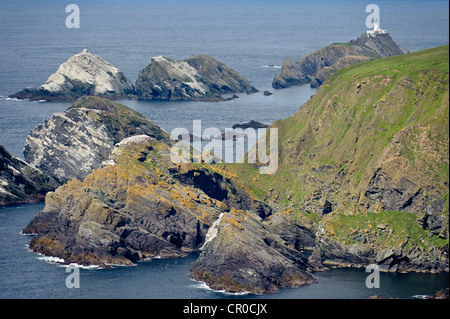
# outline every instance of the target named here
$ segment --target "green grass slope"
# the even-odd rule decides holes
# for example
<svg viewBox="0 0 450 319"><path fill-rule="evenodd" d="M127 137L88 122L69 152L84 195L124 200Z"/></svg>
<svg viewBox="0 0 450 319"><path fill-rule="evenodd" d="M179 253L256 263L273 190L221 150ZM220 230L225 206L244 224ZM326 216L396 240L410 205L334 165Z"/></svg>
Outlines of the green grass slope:
<svg viewBox="0 0 450 319"><path fill-rule="evenodd" d="M432 214L444 214L448 209L449 155L449 45L408 54L369 61L340 70L324 83L313 97L293 116L276 122L271 126L278 128L279 142L279 166L277 172L271 175L260 175L257 165L245 164L233 164L228 166L254 193L258 198L266 200L277 206L286 206L309 213L315 213L320 216L332 212L346 212L355 213L380 212L384 210L410 212L422 217L428 209Z"/></svg>

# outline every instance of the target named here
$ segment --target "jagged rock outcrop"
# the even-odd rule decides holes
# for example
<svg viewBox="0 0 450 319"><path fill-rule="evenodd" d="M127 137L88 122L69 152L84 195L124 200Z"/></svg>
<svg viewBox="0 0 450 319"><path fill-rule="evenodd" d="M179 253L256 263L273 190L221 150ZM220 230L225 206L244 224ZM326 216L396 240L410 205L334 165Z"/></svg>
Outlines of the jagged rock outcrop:
<svg viewBox="0 0 450 319"><path fill-rule="evenodd" d="M145 134L158 139L169 139L168 134L142 115L123 105L99 97L87 96L79 99L63 113L57 113L32 130L27 137L24 148L24 155L26 161L54 178L61 184L71 179L76 178L82 180L94 169L99 167L103 161L107 160L115 144L127 137L135 135Z"/></svg>
<svg viewBox="0 0 450 319"><path fill-rule="evenodd" d="M45 197L46 193L55 189L59 185L56 181L39 170L31 166L24 161L12 155L0 144L0 205L7 205L33 202L41 200Z"/></svg>
<svg viewBox="0 0 450 319"><path fill-rule="evenodd" d="M151 62L147 67L140 71L135 86L136 94L139 99L152 100L152 99L175 100L219 100L224 99L219 95L227 93L253 93L258 91L248 81L225 64L214 59L208 55L201 54L189 58L185 60L176 61L170 58L160 56L152 58Z"/></svg>
<svg viewBox="0 0 450 319"><path fill-rule="evenodd" d="M312 283L316 280L308 271L309 267L306 258L298 251L290 247L276 234L263 224L262 220L255 216L238 210L233 210L228 213L222 214L215 224L208 231L206 242L202 248L201 256L191 265L190 272L194 279L203 281L213 289L236 293L248 292L255 294L271 293L283 287L301 286Z"/></svg>
<svg viewBox="0 0 450 319"><path fill-rule="evenodd" d="M362 34L357 40L353 40L348 43L340 43L332 44L308 54L297 60L291 59L286 59L283 64L281 69L281 73L276 75L271 86L276 89L285 88L295 85L310 83L312 87L318 87L329 77L338 70L352 65L374 59L407 53L410 51L396 44L388 33L369 36L368 34Z"/></svg>
<svg viewBox="0 0 450 319"><path fill-rule="evenodd" d="M35 100L58 101L73 101L84 95L89 95L105 97L110 99L125 98L129 94L134 92L134 86L121 71L100 57L85 49L80 53L75 55L59 66L58 70L48 78L45 84L41 85L40 89L27 88L10 96L14 98Z"/></svg>
<svg viewBox="0 0 450 319"><path fill-rule="evenodd" d="M23 232L37 234L32 240L29 247L37 252L62 258L67 263L74 262L85 265L97 264L105 267L110 264L129 265L138 260L157 256L164 257L179 257L190 251L194 251L203 245L208 229L221 213L226 213L235 207L247 209L255 214L264 216L264 205L252 200L245 191L237 188L225 177L194 164L174 164L170 159L170 148L168 144L145 135L137 135L125 139L116 145L108 161L100 168L93 171L82 181L72 180L46 196L46 207L35 216Z"/></svg>

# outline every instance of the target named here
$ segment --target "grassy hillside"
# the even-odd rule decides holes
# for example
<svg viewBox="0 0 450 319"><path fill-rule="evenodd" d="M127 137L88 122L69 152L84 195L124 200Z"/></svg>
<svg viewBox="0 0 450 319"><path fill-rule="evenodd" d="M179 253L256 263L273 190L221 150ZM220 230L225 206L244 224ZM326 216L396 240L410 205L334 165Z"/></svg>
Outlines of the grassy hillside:
<svg viewBox="0 0 450 319"><path fill-rule="evenodd" d="M311 99L293 116L276 122L271 126L278 128L279 142L279 169L274 175L259 175L258 165L244 164L232 164L227 166L257 197L268 202L280 210L288 207L291 213L314 224L313 228L320 239L316 239L315 260L339 265L364 264L375 261L387 269L433 271L447 267L444 251L448 250L449 124L449 45L413 53L369 61L340 70L325 82ZM400 254L393 257L395 261L380 259L386 249L394 249Z"/></svg>
<svg viewBox="0 0 450 319"><path fill-rule="evenodd" d="M356 65L339 71L324 84L311 99L293 116L272 124L279 129L279 148L280 166L275 175L259 175L257 169L251 165L234 165L237 175L243 179L258 197L272 200L280 204L290 204L306 211L309 202L323 204L328 200L334 209L372 209L395 208L395 203L384 202L380 196L369 196L368 191L375 186L376 178L382 173L398 188L404 188L403 194L409 194L402 201L403 210L418 212L423 209L425 198L442 198L448 190L448 121L449 117L448 98L448 45L409 54L380 59ZM419 188L423 189L418 196L410 193ZM408 200L414 202L406 206Z"/></svg>

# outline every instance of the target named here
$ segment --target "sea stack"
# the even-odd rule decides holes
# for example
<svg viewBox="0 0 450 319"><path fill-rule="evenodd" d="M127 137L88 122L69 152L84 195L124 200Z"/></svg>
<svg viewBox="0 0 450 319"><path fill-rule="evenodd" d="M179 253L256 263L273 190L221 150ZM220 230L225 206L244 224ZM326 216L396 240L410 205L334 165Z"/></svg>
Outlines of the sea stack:
<svg viewBox="0 0 450 319"><path fill-rule="evenodd" d="M139 72L135 87L138 99L151 100L223 100L221 94L232 93L254 93L259 91L247 81L247 80L225 64L214 59L210 55L200 54L189 58L185 60L180 60L176 61L170 58L161 56L153 57L150 64L145 68Z"/></svg>
<svg viewBox="0 0 450 319"><path fill-rule="evenodd" d="M46 82L39 89L27 88L10 96L14 98L35 100L58 101L73 101L84 95L88 95L99 96L112 99L125 98L134 91L134 86L119 69L115 67L100 57L90 52L85 48L81 53L75 55L59 66L58 70L48 78Z"/></svg>

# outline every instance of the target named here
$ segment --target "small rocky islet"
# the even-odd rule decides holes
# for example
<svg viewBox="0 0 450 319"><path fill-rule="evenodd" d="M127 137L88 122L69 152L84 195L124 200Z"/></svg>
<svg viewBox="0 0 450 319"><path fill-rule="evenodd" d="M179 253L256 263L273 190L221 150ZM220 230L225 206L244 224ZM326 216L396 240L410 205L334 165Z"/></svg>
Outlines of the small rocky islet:
<svg viewBox="0 0 450 319"><path fill-rule="evenodd" d="M135 85L130 82L123 72L95 54L84 48L82 52L71 57L58 68L39 89L27 88L9 96L10 98L27 99L34 101L73 101L85 95L97 96L110 99L117 99L170 100L222 101L231 98L223 98L223 94L245 93L249 94L259 92L243 77L224 63L216 60L210 56L205 54L196 55L185 60L176 61L170 58L161 56L153 57L150 64L139 72Z"/></svg>
<svg viewBox="0 0 450 319"><path fill-rule="evenodd" d="M281 288L314 283L313 271L334 267L363 267L370 263L378 264L382 270L398 272L417 271L427 272L448 271L448 173L447 144L440 142L448 138L448 110L448 66L443 59L449 53L447 46L383 60L383 73L378 71L377 61L351 67L323 82L316 95L293 116L273 124L280 132L280 168L273 176L258 176L258 164L241 165L196 163L175 164L170 159L172 142L168 134L137 112L101 96L82 96L64 113L56 114L30 132L24 151L27 164L2 150L2 197L7 191L27 202L46 196L46 205L22 232L36 235L29 244L34 251L84 265L130 265L139 260L155 257L180 257L191 251L201 252L199 258L191 265L190 274L194 279L204 281L212 288L232 292L271 293ZM214 76L205 79L202 69L224 71L224 66L208 56L201 55L181 62L158 56L140 75L141 81L132 91L118 89L116 97L136 93L136 87L153 87L140 93L144 98L185 99L205 99L233 91L250 93L255 90L240 80L228 85L210 85ZM396 111L415 104L408 121L404 119L390 131L393 119L399 118ZM34 183L47 186L40 190L30 186L19 177L26 170ZM5 187L18 180L19 190L10 191ZM341 134L341 153L337 152L335 139ZM370 134L358 137L355 128L367 130ZM373 145L372 156L364 155L366 145ZM419 145L413 157L406 146ZM379 143L369 143L371 135L378 136ZM361 116L361 105L367 108L368 116ZM304 258L304 249L312 251L311 258ZM342 133L342 122L350 128ZM157 91L163 83L168 90ZM89 161L83 154L94 154ZM235 80L234 72L225 72ZM424 83L435 83L431 88Z"/></svg>

